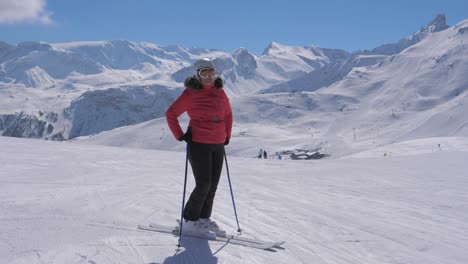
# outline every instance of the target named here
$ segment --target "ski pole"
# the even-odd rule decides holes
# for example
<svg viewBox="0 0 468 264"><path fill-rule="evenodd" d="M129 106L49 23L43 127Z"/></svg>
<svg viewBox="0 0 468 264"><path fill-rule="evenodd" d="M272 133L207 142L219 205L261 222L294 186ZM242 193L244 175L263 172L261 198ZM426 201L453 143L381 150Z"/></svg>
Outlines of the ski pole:
<svg viewBox="0 0 468 264"><path fill-rule="evenodd" d="M181 211L180 226L179 234L178 249L179 251L181 244L182 231L183 223L183 216L185 200L186 187L187 179L188 164L189 154L189 144L187 143L186 151L185 170L185 174L183 192L182 207Z"/></svg>
<svg viewBox="0 0 468 264"><path fill-rule="evenodd" d="M237 212L235 204L235 201L233 193L232 186L230 178L229 169L228 165L227 156L225 151L224 149L224 154L226 166L227 175L229 184L232 201L235 215L236 220L238 229L237 232L240 233L242 232L241 228L240 228L238 219Z"/></svg>

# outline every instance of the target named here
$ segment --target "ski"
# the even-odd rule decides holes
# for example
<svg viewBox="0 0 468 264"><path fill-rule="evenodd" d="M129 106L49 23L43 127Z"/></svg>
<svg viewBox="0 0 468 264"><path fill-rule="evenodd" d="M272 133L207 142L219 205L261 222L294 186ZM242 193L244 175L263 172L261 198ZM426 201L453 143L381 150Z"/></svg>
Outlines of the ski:
<svg viewBox="0 0 468 264"><path fill-rule="evenodd" d="M244 237L227 234L224 236L217 236L229 239L238 240L252 243L263 244L269 244L269 245L273 244L274 246L279 248L280 246L286 242L287 241L270 242L272 241L265 241L257 239L246 238ZM150 226L154 226L157 227L162 225L154 224L150 224ZM176 230L179 231L178 226L176 226ZM177 219L177 223L180 223L179 219L178 221Z"/></svg>
<svg viewBox="0 0 468 264"><path fill-rule="evenodd" d="M227 234L224 236L219 236L217 237L222 237L224 238L238 240L252 243L263 244L274 244L274 247L280 247L283 243L284 245L285 241L273 242L260 240L258 239L245 238L245 237L238 236ZM150 224L150 226L159 226L161 225L155 224ZM180 222L177 218L177 223L180 224ZM178 226L176 226L176 230L179 231L178 228Z"/></svg>
<svg viewBox="0 0 468 264"><path fill-rule="evenodd" d="M187 236L214 241L224 242L232 244L266 250L271 250L275 247L277 247L277 243L272 243L250 242L242 240L237 239L237 237L220 237L210 238L202 236L198 236L193 234L184 234L182 235ZM164 226L156 224L152 224L148 226L144 225L138 225L138 228L142 230L157 232L172 234L179 237L179 231L172 227L168 226Z"/></svg>
<svg viewBox="0 0 468 264"><path fill-rule="evenodd" d="M238 236L227 234L224 236L217 236L219 237L223 237L231 239L239 240L253 243L264 244L272 244L276 245L273 247L279 247L287 241L271 242L267 241L263 241L258 239L245 238L245 237ZM177 218L176 221L178 225L175 227L177 231L179 231L178 226L179 228L180 222L179 218L178 220ZM150 223L150 226L155 226L157 227L162 225L156 224L154 224Z"/></svg>

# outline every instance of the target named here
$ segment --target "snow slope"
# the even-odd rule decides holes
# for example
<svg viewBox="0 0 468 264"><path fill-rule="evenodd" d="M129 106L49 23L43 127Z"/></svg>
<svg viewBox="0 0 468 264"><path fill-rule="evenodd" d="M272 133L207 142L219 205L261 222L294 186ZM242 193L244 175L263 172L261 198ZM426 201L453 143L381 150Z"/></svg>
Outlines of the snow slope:
<svg viewBox="0 0 468 264"><path fill-rule="evenodd" d="M336 264L341 263L380 264L393 263L459 264L468 262L466 247L468 243L468 180L466 176L468 149L413 155L402 157L393 156L365 157L336 160L306 161L264 160L228 157L240 223L244 236L275 240L287 240L284 248L271 252L216 242L193 239L183 239L184 250L176 254L177 239L170 235L145 232L136 229L136 224L154 222L171 225L179 218L185 153L122 148L0 137L1 150L0 155L0 258L3 263L101 263L317 263ZM223 173L215 203L213 218L230 232L235 232L236 228L227 181ZM189 174L188 189L193 188L193 178ZM459 143L461 139L445 139L446 142ZM433 145L438 141L428 141L424 144Z"/></svg>
<svg viewBox="0 0 468 264"><path fill-rule="evenodd" d="M464 29L468 27L468 19L458 24L445 30L432 34L420 42L398 54L389 57L380 63L370 67L353 69L343 80L318 91L325 93L331 93L360 99L359 108L350 115L337 119L332 128L335 133L335 144L346 145L356 145L356 141L364 146L385 144L419 138L449 136L466 136L468 117L465 113L468 111L468 80L463 73L468 71L468 34L464 33Z"/></svg>
<svg viewBox="0 0 468 264"><path fill-rule="evenodd" d="M348 114L350 110L356 108L359 100L350 97L330 94L298 93L275 93L230 99L234 118L231 145L228 152L233 155L247 157L255 156L261 147L271 154L277 152L297 149L310 149L321 148L324 152L323 145L328 132L328 128L339 116ZM93 135L77 138L73 140L81 143L151 149L184 151L183 147L179 145L168 128L165 118L161 118L134 125L123 127ZM180 118L181 127L186 128L189 121L185 115ZM339 152L332 152L333 156L337 156L346 150L344 149ZM348 150L352 152L353 146Z"/></svg>
<svg viewBox="0 0 468 264"><path fill-rule="evenodd" d="M345 158L363 158L385 156L404 156L417 155L449 151L451 152L462 151L466 151L468 148L468 137L438 137L436 138L428 138L405 141L393 144L385 145L344 157Z"/></svg>

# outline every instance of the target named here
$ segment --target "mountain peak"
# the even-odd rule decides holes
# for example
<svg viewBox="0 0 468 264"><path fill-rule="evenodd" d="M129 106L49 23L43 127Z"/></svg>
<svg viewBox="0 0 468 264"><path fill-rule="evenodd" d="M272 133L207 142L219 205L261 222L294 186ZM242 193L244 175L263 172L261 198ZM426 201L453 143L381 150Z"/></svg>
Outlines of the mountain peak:
<svg viewBox="0 0 468 264"><path fill-rule="evenodd" d="M236 57L243 56L253 56L248 50L242 47L236 50L232 53L232 56Z"/></svg>
<svg viewBox="0 0 468 264"><path fill-rule="evenodd" d="M412 34L410 37L400 40L400 43L404 45L409 46L414 44L420 41L425 38L432 33L433 33L445 30L449 27L446 23L446 19L445 15L441 14L439 14L426 26L421 28L420 30Z"/></svg>
<svg viewBox="0 0 468 264"><path fill-rule="evenodd" d="M263 53L261 54L264 55L268 55L272 50L279 49L280 49L284 46L276 42L271 42L265 49Z"/></svg>
<svg viewBox="0 0 468 264"><path fill-rule="evenodd" d="M239 48L232 53L234 54L238 54L248 52L248 50L242 47L240 48Z"/></svg>
<svg viewBox="0 0 468 264"><path fill-rule="evenodd" d="M369 54L378 54L391 55L399 53L403 50L419 42L430 35L430 34L445 30L450 27L446 23L446 18L444 14L438 14L432 21L425 26L411 35L407 37L400 39L398 43L393 43L385 44L373 49ZM362 52L357 53L366 53L366 51Z"/></svg>
<svg viewBox="0 0 468 264"><path fill-rule="evenodd" d="M448 26L446 23L446 16L443 14L439 14L425 27L428 28L432 27L436 30L434 31L440 31L445 29L449 27Z"/></svg>

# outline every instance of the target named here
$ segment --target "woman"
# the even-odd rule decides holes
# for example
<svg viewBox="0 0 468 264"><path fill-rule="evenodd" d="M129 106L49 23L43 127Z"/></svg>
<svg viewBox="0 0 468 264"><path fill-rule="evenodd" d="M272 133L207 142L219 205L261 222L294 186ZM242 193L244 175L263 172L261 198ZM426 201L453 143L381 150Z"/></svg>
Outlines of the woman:
<svg viewBox="0 0 468 264"><path fill-rule="evenodd" d="M232 127L232 113L229 101L223 89L222 79L216 76L216 69L213 63L207 59L200 59L193 64L197 75L185 79L184 83L186 88L182 94L169 108L166 113L168 125L176 139L188 142L189 159L195 179L196 185L185 207L183 214L184 220L183 233L200 233L206 236L225 236L225 231L220 229L216 223L210 219L212 211L213 203L223 165L224 155L224 146L229 144ZM185 134L182 129L177 118L186 111L190 119L189 126Z"/></svg>

